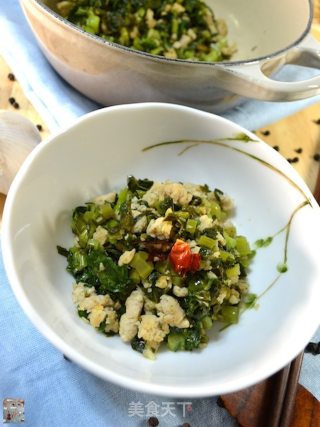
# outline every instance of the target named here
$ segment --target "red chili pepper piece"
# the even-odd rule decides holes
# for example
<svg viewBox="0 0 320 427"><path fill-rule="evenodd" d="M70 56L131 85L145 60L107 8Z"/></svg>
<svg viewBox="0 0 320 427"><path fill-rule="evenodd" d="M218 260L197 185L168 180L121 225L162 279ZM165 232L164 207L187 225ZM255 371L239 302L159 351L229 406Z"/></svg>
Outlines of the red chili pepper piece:
<svg viewBox="0 0 320 427"><path fill-rule="evenodd" d="M199 253L192 253L191 263L190 270L192 271L196 271L200 269L200 262L201 258Z"/></svg>
<svg viewBox="0 0 320 427"><path fill-rule="evenodd" d="M197 271L200 267L200 254L192 253L191 249L188 243L187 243L182 240L178 239L172 247L169 255L169 259L172 265L174 270L179 274L184 275L189 271Z"/></svg>

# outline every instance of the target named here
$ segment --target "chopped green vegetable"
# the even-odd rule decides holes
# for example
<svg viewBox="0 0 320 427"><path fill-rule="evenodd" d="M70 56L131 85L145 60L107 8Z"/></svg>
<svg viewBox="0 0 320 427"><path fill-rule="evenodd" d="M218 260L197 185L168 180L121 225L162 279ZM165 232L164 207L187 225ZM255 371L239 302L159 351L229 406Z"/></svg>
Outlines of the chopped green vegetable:
<svg viewBox="0 0 320 427"><path fill-rule="evenodd" d="M249 244L247 240L244 236L237 236L236 239L236 248L241 256L246 256L250 254L251 252L251 250Z"/></svg>
<svg viewBox="0 0 320 427"><path fill-rule="evenodd" d="M86 318L87 320L88 316L88 312L85 310L78 310L78 313L79 317L84 318Z"/></svg>
<svg viewBox="0 0 320 427"><path fill-rule="evenodd" d="M57 245L57 250L59 254L63 256L68 257L69 253L69 251L65 248L61 246Z"/></svg>
<svg viewBox="0 0 320 427"><path fill-rule="evenodd" d="M77 273L81 272L87 265L87 257L86 253L82 250L80 249L72 248L69 250L68 261L68 268L67 266L68 271L75 275Z"/></svg>
<svg viewBox="0 0 320 427"><path fill-rule="evenodd" d="M142 279L146 279L151 273L153 270L153 265L151 262L145 261L148 256L148 254L144 252L139 252L134 255L134 256L131 262L130 261L130 266L134 268Z"/></svg>
<svg viewBox="0 0 320 427"><path fill-rule="evenodd" d="M93 34L97 34L99 31L100 17L94 13L94 11L90 8L89 7L88 12L87 19L86 19L84 27L85 31L86 31Z"/></svg>
<svg viewBox="0 0 320 427"><path fill-rule="evenodd" d="M235 51L235 46L230 45L227 40L227 27L223 19L216 19L213 12L204 0L161 0L157 1L145 0L129 0L120 2L116 0L64 0L57 2L56 8L58 13L76 25L88 32L99 36L109 41L141 51L174 59L193 60L215 62L229 59Z"/></svg>
<svg viewBox="0 0 320 427"><path fill-rule="evenodd" d="M199 245L205 247L209 249L213 249L216 248L217 244L217 242L216 240L206 236L207 235L201 235L197 242Z"/></svg>
<svg viewBox="0 0 320 427"><path fill-rule="evenodd" d="M195 233L197 226L198 223L197 220L193 219L188 219L186 225L186 231L191 234L193 235Z"/></svg>
<svg viewBox="0 0 320 427"><path fill-rule="evenodd" d="M213 322L210 316L206 316L202 319L201 324L204 329L210 329L212 327L213 323Z"/></svg>
<svg viewBox="0 0 320 427"><path fill-rule="evenodd" d="M227 324L233 324L238 323L239 317L239 307L235 306L231 306L225 305L227 306L222 306L219 320Z"/></svg>
<svg viewBox="0 0 320 427"><path fill-rule="evenodd" d="M226 277L229 279L235 279L237 280L240 275L240 266L239 264L235 264L235 265L231 267L226 269Z"/></svg>
<svg viewBox="0 0 320 427"><path fill-rule="evenodd" d="M99 294L114 293L120 293L126 290L129 284L129 279L128 268L125 266L118 266L111 258L101 251L91 250L86 256L82 253L75 251L74 256L78 255L78 258L85 260L81 264L82 269L77 265L75 267L73 258L71 263L68 264L68 270L75 275L76 278L80 281L95 286ZM81 270L80 274L77 273Z"/></svg>
<svg viewBox="0 0 320 427"><path fill-rule="evenodd" d="M199 348L201 341L201 334L199 328L191 328L187 329L182 329L178 331L170 332L168 336L168 340L167 342L169 350L176 351L183 350L187 351L191 351Z"/></svg>
<svg viewBox="0 0 320 427"><path fill-rule="evenodd" d="M129 176L127 180L128 189L134 194L138 192L139 190L143 192L145 192L150 189L153 184L153 181L151 181L148 179L136 179L135 177L131 176Z"/></svg>
<svg viewBox="0 0 320 427"><path fill-rule="evenodd" d="M212 216L217 218L221 220L222 214L221 208L218 201L211 201L210 204L210 212Z"/></svg>
<svg viewBox="0 0 320 427"><path fill-rule="evenodd" d="M258 297L257 296L256 294L250 293L246 295L244 299L244 303L246 308L254 308L256 306Z"/></svg>
<svg viewBox="0 0 320 427"><path fill-rule="evenodd" d="M185 348L185 338L182 333L170 333L167 340L168 348L172 351L184 350Z"/></svg>

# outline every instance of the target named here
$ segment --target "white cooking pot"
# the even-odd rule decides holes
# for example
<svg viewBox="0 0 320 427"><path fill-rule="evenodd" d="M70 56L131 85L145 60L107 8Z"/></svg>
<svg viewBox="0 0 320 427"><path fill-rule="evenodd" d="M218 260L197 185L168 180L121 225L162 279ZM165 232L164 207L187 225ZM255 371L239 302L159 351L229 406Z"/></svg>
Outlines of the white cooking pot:
<svg viewBox="0 0 320 427"><path fill-rule="evenodd" d="M104 105L148 101L160 101L178 103L214 112L220 112L238 103L243 97L271 101L291 101L314 96L320 93L320 75L306 80L291 82L277 81L269 77L286 64L296 64L320 69L320 45L310 35L313 6L311 0L207 0L218 18L225 18L229 29L229 40L236 43L238 50L230 62L218 63L205 63L182 60L169 59L137 51L112 43L107 42L99 37L86 33L59 16L39 0L20 0L27 19L44 53L57 72L74 87L90 98ZM48 0L51 7L55 0Z"/></svg>

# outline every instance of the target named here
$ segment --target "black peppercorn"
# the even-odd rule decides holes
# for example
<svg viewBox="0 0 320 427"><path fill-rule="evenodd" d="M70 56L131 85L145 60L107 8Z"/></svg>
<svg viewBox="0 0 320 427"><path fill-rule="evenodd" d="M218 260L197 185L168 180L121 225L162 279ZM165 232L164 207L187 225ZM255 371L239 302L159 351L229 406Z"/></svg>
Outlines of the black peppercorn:
<svg viewBox="0 0 320 427"><path fill-rule="evenodd" d="M320 353L320 342L316 343L315 342L311 342L306 346L305 351L306 353L310 353L314 355L319 355Z"/></svg>
<svg viewBox="0 0 320 427"><path fill-rule="evenodd" d="M290 163L295 163L299 162L299 158L298 157L295 157L291 158L287 158L287 161Z"/></svg>
<svg viewBox="0 0 320 427"><path fill-rule="evenodd" d="M273 149L277 151L281 151L280 150L279 146L275 145L274 147L273 145Z"/></svg>
<svg viewBox="0 0 320 427"><path fill-rule="evenodd" d="M271 134L270 130L266 130L261 132L263 134L261 135L268 136Z"/></svg>
<svg viewBox="0 0 320 427"><path fill-rule="evenodd" d="M224 408L224 404L221 398L222 397L218 397L217 401L216 402L219 407Z"/></svg>
<svg viewBox="0 0 320 427"><path fill-rule="evenodd" d="M9 73L8 75L8 79L11 81L15 81L15 77L13 73Z"/></svg>
<svg viewBox="0 0 320 427"><path fill-rule="evenodd" d="M159 425L159 421L157 417L150 417L148 420L148 425L151 427L157 427Z"/></svg>
<svg viewBox="0 0 320 427"><path fill-rule="evenodd" d="M41 124L37 124L36 126L40 133L43 129L43 128Z"/></svg>
<svg viewBox="0 0 320 427"><path fill-rule="evenodd" d="M315 155L314 153L313 159L317 161L320 161L320 153L316 153Z"/></svg>

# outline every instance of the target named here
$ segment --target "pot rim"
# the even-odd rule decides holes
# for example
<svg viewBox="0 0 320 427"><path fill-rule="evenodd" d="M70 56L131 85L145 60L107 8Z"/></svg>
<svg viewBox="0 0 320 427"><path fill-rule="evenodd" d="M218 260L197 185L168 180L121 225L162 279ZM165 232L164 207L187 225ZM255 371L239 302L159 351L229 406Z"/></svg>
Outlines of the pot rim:
<svg viewBox="0 0 320 427"><path fill-rule="evenodd" d="M42 10L59 23L66 26L88 38L101 45L106 45L116 50L119 50L127 53L131 55L143 57L150 60L162 63L170 63L182 65L193 66L211 67L215 66L224 67L224 66L228 67L253 64L266 61L280 56L298 45L306 37L310 30L313 18L313 11L312 0L308 0L309 10L309 18L305 29L297 39L286 47L275 51L270 54L261 56L247 60L212 62L188 60L182 59L166 58L162 56L148 53L149 52L140 51L106 40L99 36L87 32L64 18L52 9L41 0L19 0L22 2L33 2L38 8Z"/></svg>

